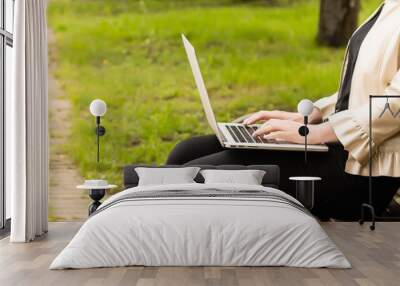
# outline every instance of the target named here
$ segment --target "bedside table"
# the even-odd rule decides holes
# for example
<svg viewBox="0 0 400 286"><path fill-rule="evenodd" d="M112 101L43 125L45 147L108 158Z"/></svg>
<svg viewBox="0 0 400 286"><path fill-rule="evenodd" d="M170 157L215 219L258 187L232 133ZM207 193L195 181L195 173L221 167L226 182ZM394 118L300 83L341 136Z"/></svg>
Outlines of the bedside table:
<svg viewBox="0 0 400 286"><path fill-rule="evenodd" d="M118 186L114 185L108 185L106 181L102 181L106 183L104 184L90 184L87 182L92 180L88 180L83 185L79 185L75 188L80 189L89 190L89 197L94 201L89 205L88 212L89 216L94 212L97 210L97 209L101 204L100 200L103 198L107 190L113 189L114 188ZM101 181L99 180L93 180L94 181Z"/></svg>
<svg viewBox="0 0 400 286"><path fill-rule="evenodd" d="M311 210L314 206L314 197L315 181L319 181L322 179L319 177L315 177L300 176L296 177L291 177L288 179L296 182L296 199L300 201L307 209Z"/></svg>

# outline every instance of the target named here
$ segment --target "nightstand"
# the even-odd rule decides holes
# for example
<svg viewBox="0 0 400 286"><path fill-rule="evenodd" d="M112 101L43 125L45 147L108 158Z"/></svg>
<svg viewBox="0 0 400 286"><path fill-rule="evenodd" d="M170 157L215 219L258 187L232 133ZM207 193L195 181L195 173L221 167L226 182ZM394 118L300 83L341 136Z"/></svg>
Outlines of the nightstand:
<svg viewBox="0 0 400 286"><path fill-rule="evenodd" d="M290 177L289 180L295 181L296 185L296 199L302 203L307 209L311 210L314 206L314 197L315 181L318 181L322 179L319 177L313 177L299 176L297 177Z"/></svg>
<svg viewBox="0 0 400 286"><path fill-rule="evenodd" d="M89 190L89 197L94 201L89 205L88 212L89 216L94 212L97 210L97 209L101 204L100 200L103 198L107 190L113 189L114 188L118 186L114 185L110 185L106 182L108 181L100 180L85 180L85 182L83 185L79 185L75 188L80 189Z"/></svg>

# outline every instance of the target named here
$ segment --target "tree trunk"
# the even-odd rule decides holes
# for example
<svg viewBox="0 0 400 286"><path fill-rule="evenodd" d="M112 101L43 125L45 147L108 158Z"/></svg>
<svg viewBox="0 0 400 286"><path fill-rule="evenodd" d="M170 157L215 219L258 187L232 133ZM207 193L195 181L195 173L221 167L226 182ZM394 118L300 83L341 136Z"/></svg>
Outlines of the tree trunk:
<svg viewBox="0 0 400 286"><path fill-rule="evenodd" d="M320 0L320 14L319 23L318 42L329 46L338 47L346 44L354 31L357 27L359 10L360 10L360 0Z"/></svg>

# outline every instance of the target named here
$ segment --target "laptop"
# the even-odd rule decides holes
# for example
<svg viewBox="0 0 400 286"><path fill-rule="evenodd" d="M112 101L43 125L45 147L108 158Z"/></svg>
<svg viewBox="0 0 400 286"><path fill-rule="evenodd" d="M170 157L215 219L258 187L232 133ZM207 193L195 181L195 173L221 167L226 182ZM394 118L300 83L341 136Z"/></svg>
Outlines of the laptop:
<svg viewBox="0 0 400 286"><path fill-rule="evenodd" d="M217 122L209 98L202 76L194 48L184 35L182 33L182 38L184 46L193 74L207 120L214 133L215 133L222 146L226 148L261 149L295 151L304 151L305 147L304 144L297 144L272 140L267 140L261 137L253 138L252 133L261 125L257 124L251 125L246 125L238 123L229 123ZM307 144L307 151L324 152L328 151L328 145L313 145Z"/></svg>

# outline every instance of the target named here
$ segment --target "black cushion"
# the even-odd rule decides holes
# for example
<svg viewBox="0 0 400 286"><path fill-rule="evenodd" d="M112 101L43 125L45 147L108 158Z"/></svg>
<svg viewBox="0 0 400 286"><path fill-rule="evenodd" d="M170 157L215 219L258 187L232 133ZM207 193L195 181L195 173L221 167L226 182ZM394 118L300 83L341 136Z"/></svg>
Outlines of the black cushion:
<svg viewBox="0 0 400 286"><path fill-rule="evenodd" d="M192 165L204 169L211 169L234 170L242 170L251 169L262 170L266 171L262 181L262 185L268 187L279 188L279 181L280 171L278 165L250 165L246 166L242 165L220 165L216 166L210 165ZM168 165L156 166L148 165L139 164L135 165L129 165L124 167L124 185L125 189L135 187L138 185L139 179L138 175L135 170L136 167L166 168L178 168L187 166L177 165ZM195 177L195 181L199 183L204 183L204 179L200 173Z"/></svg>

